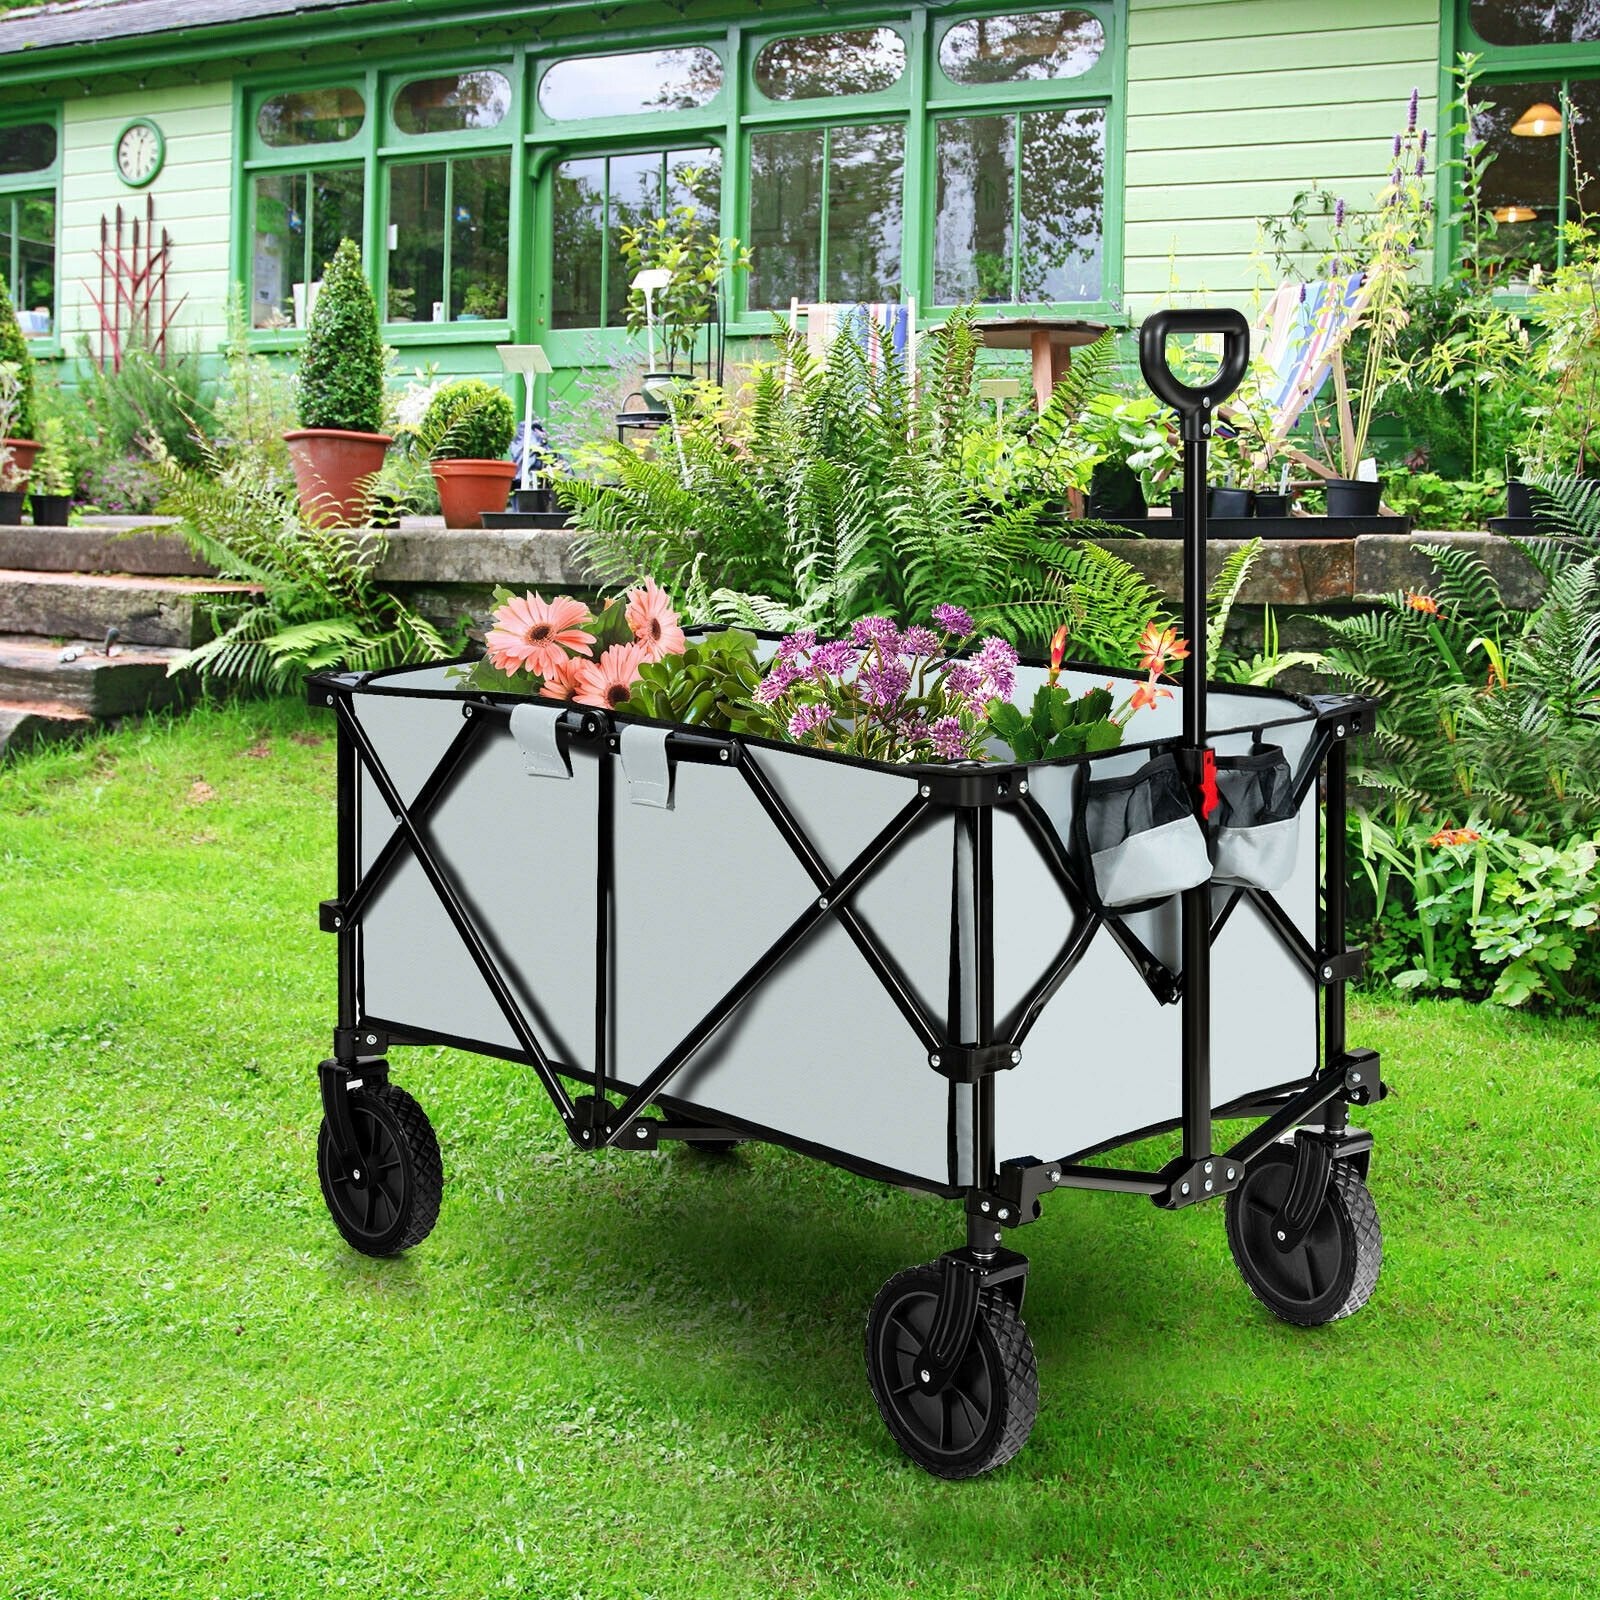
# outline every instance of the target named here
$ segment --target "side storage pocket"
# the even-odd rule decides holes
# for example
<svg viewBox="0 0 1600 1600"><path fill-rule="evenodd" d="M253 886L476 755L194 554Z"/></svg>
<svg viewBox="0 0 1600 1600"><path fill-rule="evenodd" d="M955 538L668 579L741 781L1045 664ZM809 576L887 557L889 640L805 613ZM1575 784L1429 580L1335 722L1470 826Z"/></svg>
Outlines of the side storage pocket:
<svg viewBox="0 0 1600 1600"><path fill-rule="evenodd" d="M1212 868L1204 831L1196 815L1191 794L1173 755L1159 755L1130 775L1087 781L1077 811L1079 852L1087 863L1092 893L1101 907L1123 909L1155 905L1212 877Z"/></svg>
<svg viewBox="0 0 1600 1600"><path fill-rule="evenodd" d="M1297 856L1300 818L1294 801L1292 772L1282 748L1256 743L1248 755L1215 757L1219 804L1210 822L1215 830L1213 848L1214 882L1275 892L1288 882Z"/></svg>

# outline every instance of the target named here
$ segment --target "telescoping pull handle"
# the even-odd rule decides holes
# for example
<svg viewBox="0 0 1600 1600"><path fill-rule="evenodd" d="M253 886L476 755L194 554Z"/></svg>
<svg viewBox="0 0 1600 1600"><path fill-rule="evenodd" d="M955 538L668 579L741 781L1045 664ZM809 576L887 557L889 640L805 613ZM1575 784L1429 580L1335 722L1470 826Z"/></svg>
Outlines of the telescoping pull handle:
<svg viewBox="0 0 1600 1600"><path fill-rule="evenodd" d="M1155 395L1178 413L1185 440L1209 438L1213 414L1238 388L1247 370L1250 352L1249 326L1242 314L1229 308L1211 309L1170 309L1157 312L1145 319L1140 328L1140 363L1144 380ZM1167 363L1167 341L1171 335L1222 335L1223 352L1219 371L1210 383L1199 387L1178 380Z"/></svg>

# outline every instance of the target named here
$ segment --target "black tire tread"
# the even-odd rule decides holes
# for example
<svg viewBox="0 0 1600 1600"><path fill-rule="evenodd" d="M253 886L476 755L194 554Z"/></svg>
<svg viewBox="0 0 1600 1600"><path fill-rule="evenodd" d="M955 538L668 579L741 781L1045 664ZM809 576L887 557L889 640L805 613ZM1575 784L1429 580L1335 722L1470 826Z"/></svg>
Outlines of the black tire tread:
<svg viewBox="0 0 1600 1600"><path fill-rule="evenodd" d="M388 1081L362 1091L364 1097L385 1107L405 1148L408 1165L406 1228L396 1242L382 1249L373 1249L371 1241L344 1229L330 1199L329 1212L345 1241L360 1253L381 1257L393 1256L423 1241L431 1233L439 1217L443 1186L442 1157L433 1128L421 1106L407 1091ZM329 1198L324 1178L324 1198Z"/></svg>

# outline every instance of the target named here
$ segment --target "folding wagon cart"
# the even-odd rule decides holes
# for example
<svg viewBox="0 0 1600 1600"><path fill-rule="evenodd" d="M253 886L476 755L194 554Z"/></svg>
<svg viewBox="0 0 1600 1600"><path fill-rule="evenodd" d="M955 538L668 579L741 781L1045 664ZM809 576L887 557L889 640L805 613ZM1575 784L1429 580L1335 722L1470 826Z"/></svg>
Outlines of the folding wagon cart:
<svg viewBox="0 0 1600 1600"><path fill-rule="evenodd" d="M1370 725L1371 701L1206 685L1205 456L1214 412L1244 375L1249 333L1236 313L1165 312L1140 330L1145 379L1179 415L1185 450L1184 617L1192 654L1176 697L1139 717L1140 742L1091 756L1026 763L890 764L510 695L460 692L441 666L315 677L309 695L338 718L338 897L322 903L322 926L338 936L338 1027L321 1075L319 1174L333 1221L355 1249L384 1256L420 1242L437 1221L442 1179L439 1149L423 1109L387 1077L392 1046L440 1043L524 1064L544 1086L576 1150L654 1150L664 1141L770 1140L862 1175L963 1201L965 1244L890 1279L871 1307L865 1341L869 1383L890 1432L913 1461L944 1477L970 1476L1002 1464L1026 1441L1038 1407L1037 1366L1021 1313L1028 1261L1005 1243L1060 1188L1143 1194L1169 1210L1224 1196L1229 1247L1248 1286L1280 1318L1312 1326L1351 1314L1372 1294L1382 1250L1366 1179L1372 1140L1347 1117L1383 1094L1376 1055L1346 1045L1345 998L1362 956L1345 948L1345 792L1347 743ZM1169 334L1222 334L1223 364L1207 389L1178 383L1165 362ZM1117 1146L1177 1129L1182 1151L1157 1171L1129 1170L1095 1160ZM1253 1119L1251 1132L1219 1148L1217 1118ZM1029 701L1045 669L1021 668L1017 698ZM1064 678L1080 690L1109 676L1093 667Z"/></svg>

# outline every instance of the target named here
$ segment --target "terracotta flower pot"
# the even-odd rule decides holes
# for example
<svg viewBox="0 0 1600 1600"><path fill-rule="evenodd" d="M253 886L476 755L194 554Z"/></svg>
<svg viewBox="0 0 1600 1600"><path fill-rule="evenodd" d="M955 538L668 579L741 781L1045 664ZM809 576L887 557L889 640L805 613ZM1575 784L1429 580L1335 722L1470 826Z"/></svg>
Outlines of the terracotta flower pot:
<svg viewBox="0 0 1600 1600"><path fill-rule="evenodd" d="M10 454L10 464L16 476L16 481L9 486L16 492L25 492L35 459L41 447L36 440L6 437L3 442Z"/></svg>
<svg viewBox="0 0 1600 1600"><path fill-rule="evenodd" d="M482 513L504 511L512 484L519 473L516 464L509 460L468 459L439 460L432 463L432 473L437 487L446 527L453 529L476 529L480 527Z"/></svg>
<svg viewBox="0 0 1600 1600"><path fill-rule="evenodd" d="M391 436L381 434L332 429L298 429L284 434L295 475L301 510L307 520L320 525L347 525L364 518L367 511L364 483L381 469Z"/></svg>

